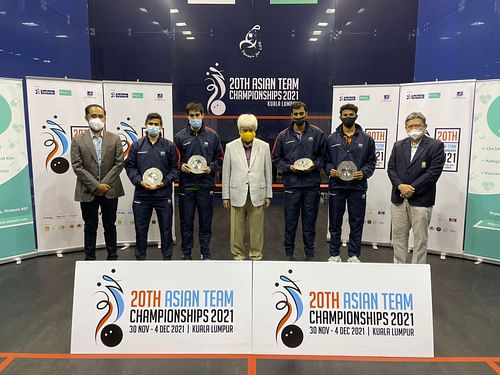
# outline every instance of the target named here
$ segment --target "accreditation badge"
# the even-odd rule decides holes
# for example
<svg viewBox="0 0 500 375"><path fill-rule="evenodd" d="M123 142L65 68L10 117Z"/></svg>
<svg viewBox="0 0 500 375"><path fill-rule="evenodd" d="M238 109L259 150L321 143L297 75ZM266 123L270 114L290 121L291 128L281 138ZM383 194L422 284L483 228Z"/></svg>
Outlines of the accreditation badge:
<svg viewBox="0 0 500 375"><path fill-rule="evenodd" d="M421 163L421 167L422 169L426 169L427 167L427 162L426 161L422 161Z"/></svg>

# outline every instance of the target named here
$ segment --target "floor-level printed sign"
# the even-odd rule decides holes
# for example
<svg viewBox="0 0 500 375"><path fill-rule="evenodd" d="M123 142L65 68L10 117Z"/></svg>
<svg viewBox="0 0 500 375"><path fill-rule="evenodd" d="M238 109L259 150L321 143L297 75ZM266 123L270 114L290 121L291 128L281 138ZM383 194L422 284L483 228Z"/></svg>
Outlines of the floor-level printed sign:
<svg viewBox="0 0 500 375"><path fill-rule="evenodd" d="M71 348L71 353L251 353L251 299L252 262L197 262L120 261L116 262L76 262Z"/></svg>
<svg viewBox="0 0 500 375"><path fill-rule="evenodd" d="M433 345L432 303L429 265L359 264L261 262L254 264L253 353L330 355L388 356L433 357Z"/></svg>

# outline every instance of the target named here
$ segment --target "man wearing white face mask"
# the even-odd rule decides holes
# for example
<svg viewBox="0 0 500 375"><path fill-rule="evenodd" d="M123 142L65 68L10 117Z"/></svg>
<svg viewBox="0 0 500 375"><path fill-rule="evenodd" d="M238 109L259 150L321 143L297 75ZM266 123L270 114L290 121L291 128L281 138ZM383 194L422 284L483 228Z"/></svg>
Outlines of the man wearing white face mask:
<svg viewBox="0 0 500 375"><path fill-rule="evenodd" d="M85 107L85 118L91 128L72 140L71 149L71 160L73 169L77 177L75 192L75 200L80 202L81 209L84 222L84 247L86 260L95 260L96 239L98 223L98 211L100 206L101 210L108 261L117 259L117 238L115 225L118 197L123 196L124 192L119 175L123 168L123 152L120 138L116 134L103 130L106 119L106 111L99 105L93 104Z"/></svg>
<svg viewBox="0 0 500 375"><path fill-rule="evenodd" d="M171 260L173 247L172 230L172 217L173 213L172 196L172 183L178 176L178 157L175 145L170 141L162 137L161 132L163 126L161 114L156 113L148 113L145 123L147 135L133 143L126 165L127 176L135 187L133 206L136 236L136 246L135 255L137 260L144 260L146 256L148 231L153 209L155 209L159 225L161 241L161 251L164 260ZM156 168L160 170L162 175L162 180L156 183L143 180L144 172L151 168Z"/></svg>
<svg viewBox="0 0 500 375"><path fill-rule="evenodd" d="M204 111L201 102L189 102L186 107L188 122L187 126L175 135L175 144L180 154L181 172L179 178L179 205L181 237L182 241L181 246L183 260L192 260L194 222L195 212L198 211L200 253L203 260L211 260L210 243L212 232L212 225L215 181L216 175L222 163L223 155L222 147L217 133L203 123ZM192 171L188 163L189 159L195 155L202 156L206 161L206 165L203 169Z"/></svg>
<svg viewBox="0 0 500 375"><path fill-rule="evenodd" d="M392 238L394 253L394 263L407 263L409 231L413 228L414 242L413 253L411 263L426 263L428 231L428 227L431 219L432 208L435 203L436 191L436 184L442 172L445 161L444 146L442 142L426 135L426 117L420 112L413 112L406 117L405 127L408 137L395 143L388 164L388 174L393 186L391 198L392 204L391 208Z"/></svg>

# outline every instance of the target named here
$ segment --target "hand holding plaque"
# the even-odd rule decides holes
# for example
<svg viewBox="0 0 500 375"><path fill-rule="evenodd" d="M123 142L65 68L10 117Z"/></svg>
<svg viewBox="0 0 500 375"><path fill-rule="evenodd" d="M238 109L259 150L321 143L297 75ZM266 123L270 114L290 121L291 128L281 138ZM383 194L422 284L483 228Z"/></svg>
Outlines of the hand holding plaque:
<svg viewBox="0 0 500 375"><path fill-rule="evenodd" d="M343 161L338 165L337 169L340 174L339 178L344 181L349 181L353 180L353 174L357 171L357 167L355 163L351 161L345 160L347 161Z"/></svg>
<svg viewBox="0 0 500 375"><path fill-rule="evenodd" d="M302 158L297 160L296 160L293 165L296 170L301 171L306 171L310 169L314 166L314 162L311 159L307 158Z"/></svg>
<svg viewBox="0 0 500 375"><path fill-rule="evenodd" d="M196 174L200 174L205 173L205 169L207 166L207 162L205 158L203 156L199 155L194 155L189 158L189 159L187 163L189 166L191 174L192 173Z"/></svg>
<svg viewBox="0 0 500 375"><path fill-rule="evenodd" d="M163 179L163 175L160 169L156 168L153 167L148 169L143 173L142 180L152 186L155 186L161 183Z"/></svg>

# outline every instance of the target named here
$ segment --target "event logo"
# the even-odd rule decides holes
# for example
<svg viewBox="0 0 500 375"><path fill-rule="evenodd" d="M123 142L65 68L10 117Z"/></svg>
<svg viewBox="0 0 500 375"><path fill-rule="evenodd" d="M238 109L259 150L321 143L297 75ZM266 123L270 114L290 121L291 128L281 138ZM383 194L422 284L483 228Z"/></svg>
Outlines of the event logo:
<svg viewBox="0 0 500 375"><path fill-rule="evenodd" d="M128 93L114 92L114 91L110 93L111 98L127 98L129 97Z"/></svg>
<svg viewBox="0 0 500 375"><path fill-rule="evenodd" d="M127 160L131 149L132 144L139 139L139 137L136 131L132 126L125 122L120 121L120 126L117 127L118 133L122 143L124 160ZM128 117L127 120L131 120Z"/></svg>
<svg viewBox="0 0 500 375"><path fill-rule="evenodd" d="M35 94L38 95L54 95L56 94L55 90L47 89L42 89L36 88L35 90Z"/></svg>
<svg viewBox="0 0 500 375"><path fill-rule="evenodd" d="M210 83L207 86L207 91L212 92L212 94L208 100L207 105L208 112L210 112L217 116L224 114L226 110L226 106L222 99L226 92L226 88L225 79L222 73L222 70L219 70L219 63L215 63L214 66L210 66L206 74L209 78L204 79Z"/></svg>
<svg viewBox="0 0 500 375"><path fill-rule="evenodd" d="M101 288L94 294L102 296L96 305L97 310L102 311L103 315L97 324L95 330L95 340L97 345L98 337L99 337L103 345L110 347L114 347L121 343L123 336L123 330L115 323L120 319L123 314L124 310L123 290L120 284L111 276L105 274L101 276L104 282L98 282L96 287ZM114 273L117 271L113 268L110 273Z"/></svg>
<svg viewBox="0 0 500 375"><path fill-rule="evenodd" d="M340 96L339 99L339 101L356 101L356 96Z"/></svg>
<svg viewBox="0 0 500 375"><path fill-rule="evenodd" d="M48 130L42 133L49 137L43 143L44 146L50 150L45 159L45 166L47 170L51 169L54 173L63 174L69 169L69 161L64 157L67 153L69 149L68 137L65 130L57 123L51 120L46 120L47 125L43 125L42 128Z"/></svg>
<svg viewBox="0 0 500 375"><path fill-rule="evenodd" d="M241 52L245 57L250 58L257 58L260 54L262 50L262 42L258 38L258 34L261 28L261 25L254 25L246 34L244 40L240 41L239 46Z"/></svg>
<svg viewBox="0 0 500 375"><path fill-rule="evenodd" d="M276 288L282 289L272 294L278 294L282 297L275 305L276 310L284 312L284 314L276 326L275 337L277 344L279 337L284 345L290 348L296 348L302 343L304 335L302 329L296 324L302 316L304 308L303 309L302 293L296 282L292 280L287 275L280 275L281 284L278 282L275 283ZM287 273L291 274L294 272L290 269Z"/></svg>
<svg viewBox="0 0 500 375"><path fill-rule="evenodd" d="M419 99L425 99L425 94L414 94L408 93L406 96L407 101L408 100Z"/></svg>

